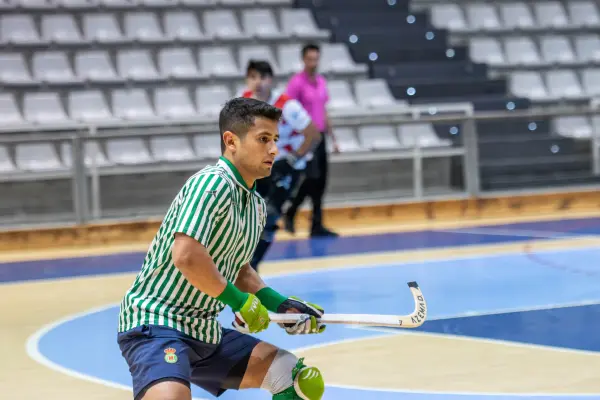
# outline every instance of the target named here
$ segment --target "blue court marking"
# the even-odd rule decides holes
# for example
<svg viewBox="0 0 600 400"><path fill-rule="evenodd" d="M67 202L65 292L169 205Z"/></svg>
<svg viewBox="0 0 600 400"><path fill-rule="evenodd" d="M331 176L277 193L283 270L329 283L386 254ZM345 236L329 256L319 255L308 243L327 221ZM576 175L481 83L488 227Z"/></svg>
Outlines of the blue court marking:
<svg viewBox="0 0 600 400"><path fill-rule="evenodd" d="M600 218L533 222L458 229L452 232L439 230L431 230L344 237L329 239L295 240L274 242L265 260L275 261L314 257L334 256L408 250L443 248L447 247L526 242L532 240L552 239L553 235L544 238L534 234L529 235L521 233L526 230L570 233L570 235L600 234ZM144 251L120 254L35 261L0 263L0 283L82 276L102 275L118 273L137 272L142 264L145 255ZM472 229L477 229L479 233L471 234ZM501 235L492 233L501 230ZM514 235L510 234L510 229L514 229Z"/></svg>
<svg viewBox="0 0 600 400"><path fill-rule="evenodd" d="M297 295L323 305L327 313L381 313L402 314L412 312L412 299L405 283L411 280L418 281L428 301L430 319L419 330L430 332L513 341L600 352L600 338L594 338L600 327L600 305L580 306L544 311L515 312L436 320L471 313L492 313L504 310L539 308L554 305L600 302L600 279L544 266L521 254L474 258L345 269L293 274L293 278L284 276L268 279L269 284L284 293ZM65 368L110 382L130 386L130 375L116 343L117 306L59 324L40 338L38 351L50 361ZM291 337L275 326L257 336L276 345L290 349L397 333L393 331L378 332L330 325L324 334ZM464 400L472 397L465 394L422 394L394 391L373 391L367 389L328 387L325 399L417 399ZM567 262L583 270L600 270L600 255L598 250L578 250L539 252L540 256L552 258L555 262ZM259 390L247 390L239 392L229 391L221 399L271 399L267 392ZM232 317L227 308L219 320L228 327ZM211 398L201 389L193 387L193 396ZM515 399L529 396L493 396L494 399ZM565 395L550 398L573 398Z"/></svg>

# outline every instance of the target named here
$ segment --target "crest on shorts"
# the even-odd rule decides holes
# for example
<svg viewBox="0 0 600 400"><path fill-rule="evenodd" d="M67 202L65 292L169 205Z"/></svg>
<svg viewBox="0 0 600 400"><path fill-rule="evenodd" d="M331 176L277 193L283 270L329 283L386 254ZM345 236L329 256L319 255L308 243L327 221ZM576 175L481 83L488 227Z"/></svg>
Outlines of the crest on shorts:
<svg viewBox="0 0 600 400"><path fill-rule="evenodd" d="M178 360L178 358L176 354L176 349L174 348L168 348L164 350L165 356L165 361L168 363L176 363Z"/></svg>

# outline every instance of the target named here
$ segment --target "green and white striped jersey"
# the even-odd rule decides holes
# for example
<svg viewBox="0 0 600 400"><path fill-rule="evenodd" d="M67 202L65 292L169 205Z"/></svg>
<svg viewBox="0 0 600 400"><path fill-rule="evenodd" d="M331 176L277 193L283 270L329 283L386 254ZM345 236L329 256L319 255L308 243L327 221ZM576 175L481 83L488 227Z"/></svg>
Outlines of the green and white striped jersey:
<svg viewBox="0 0 600 400"><path fill-rule="evenodd" d="M196 239L207 248L218 269L226 279L234 283L242 266L250 261L266 222L266 204L254 188L249 189L233 164L222 156L216 165L206 167L189 178L172 203L145 257L141 270L121 302L118 331L123 332L145 323L171 327L204 342L218 344L221 338L221 326L216 318L225 304L203 293L191 285L174 264L171 250L174 243L175 233L180 232Z"/></svg>

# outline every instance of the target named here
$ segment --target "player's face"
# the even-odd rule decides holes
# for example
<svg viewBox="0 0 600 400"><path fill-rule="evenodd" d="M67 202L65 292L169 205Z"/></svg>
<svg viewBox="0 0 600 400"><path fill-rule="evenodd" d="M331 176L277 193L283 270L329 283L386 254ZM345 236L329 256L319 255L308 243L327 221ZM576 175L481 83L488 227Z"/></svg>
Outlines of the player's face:
<svg viewBox="0 0 600 400"><path fill-rule="evenodd" d="M278 127L278 122L263 118L256 118L254 126L249 130L241 142L239 150L239 160L244 169L256 179L260 179L270 175L274 160L278 152L276 144L279 138Z"/></svg>
<svg viewBox="0 0 600 400"><path fill-rule="evenodd" d="M270 92L271 88L272 88L273 80L271 76L263 76L260 80L258 85L256 91L262 94L266 94Z"/></svg>
<svg viewBox="0 0 600 400"><path fill-rule="evenodd" d="M256 71L252 70L248 72L246 79L246 84L249 91L255 92L260 84L261 78L260 74Z"/></svg>
<svg viewBox="0 0 600 400"><path fill-rule="evenodd" d="M314 50L308 50L305 54L303 58L303 61L307 70L312 72L316 71L316 70L318 66L320 55L318 51Z"/></svg>

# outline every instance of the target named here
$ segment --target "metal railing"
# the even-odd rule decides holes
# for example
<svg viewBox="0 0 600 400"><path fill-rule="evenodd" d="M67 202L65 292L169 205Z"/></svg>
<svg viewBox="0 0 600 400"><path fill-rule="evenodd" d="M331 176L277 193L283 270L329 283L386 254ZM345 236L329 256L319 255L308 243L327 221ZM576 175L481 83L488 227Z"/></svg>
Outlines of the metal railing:
<svg viewBox="0 0 600 400"><path fill-rule="evenodd" d="M335 127L347 127L354 128L365 125L392 125L425 123L440 124L452 124L459 127L462 144L446 147L415 147L384 151L373 151L333 154L330 161L335 164L396 161L403 160L410 162L412 178L412 194L395 197L377 198L376 194L366 200L341 195L344 204L388 202L421 201L429 199L444 199L493 196L500 194L512 195L526 193L529 189L525 188L500 192L485 191L481 188L478 123L484 121L552 118L562 116L589 116L600 115L600 108L593 102L590 107L569 109L517 110L506 112L490 112L474 113L471 104L414 106L396 114L334 118L332 122ZM106 178L122 175L138 177L180 172L183 176L216 161L212 159L201 158L178 162L152 162L134 165L123 165L99 166L90 158L91 162L85 162L84 143L91 141L101 142L116 138L140 138L147 140L152 137L175 135L186 136L190 141L193 135L218 132L217 123L204 120L188 121L183 122L165 121L161 124L156 121L93 126L80 124L64 125L53 127L28 127L22 131L1 129L5 133L0 133L0 145L8 148L11 154L17 144L46 142L58 146L64 143L70 143L71 167L51 171L0 173L0 197L20 196L15 185L42 185L38 189L26 187L30 197L32 189L39 197L34 208L43 206L45 195L57 190L54 181L70 182L71 213L65 219L78 225L109 217L102 207L102 199L111 199L120 186L125 189L138 178L115 183L108 189L103 189L101 181ZM463 184L460 188L444 193L428 194L424 184L424 177L429 171L423 166L429 159L460 158ZM0 226L51 223L57 219L53 212L24 212L20 215L11 215L9 210L0 221ZM595 131L590 140L591 158L590 173L600 175L600 134ZM129 211L113 218L131 219L138 215L133 211L143 209L145 200L132 200ZM154 211L145 214L160 217L168 198L175 195L167 190L163 202L158 195ZM531 193L546 188L532 188ZM584 188L597 188L593 183Z"/></svg>

